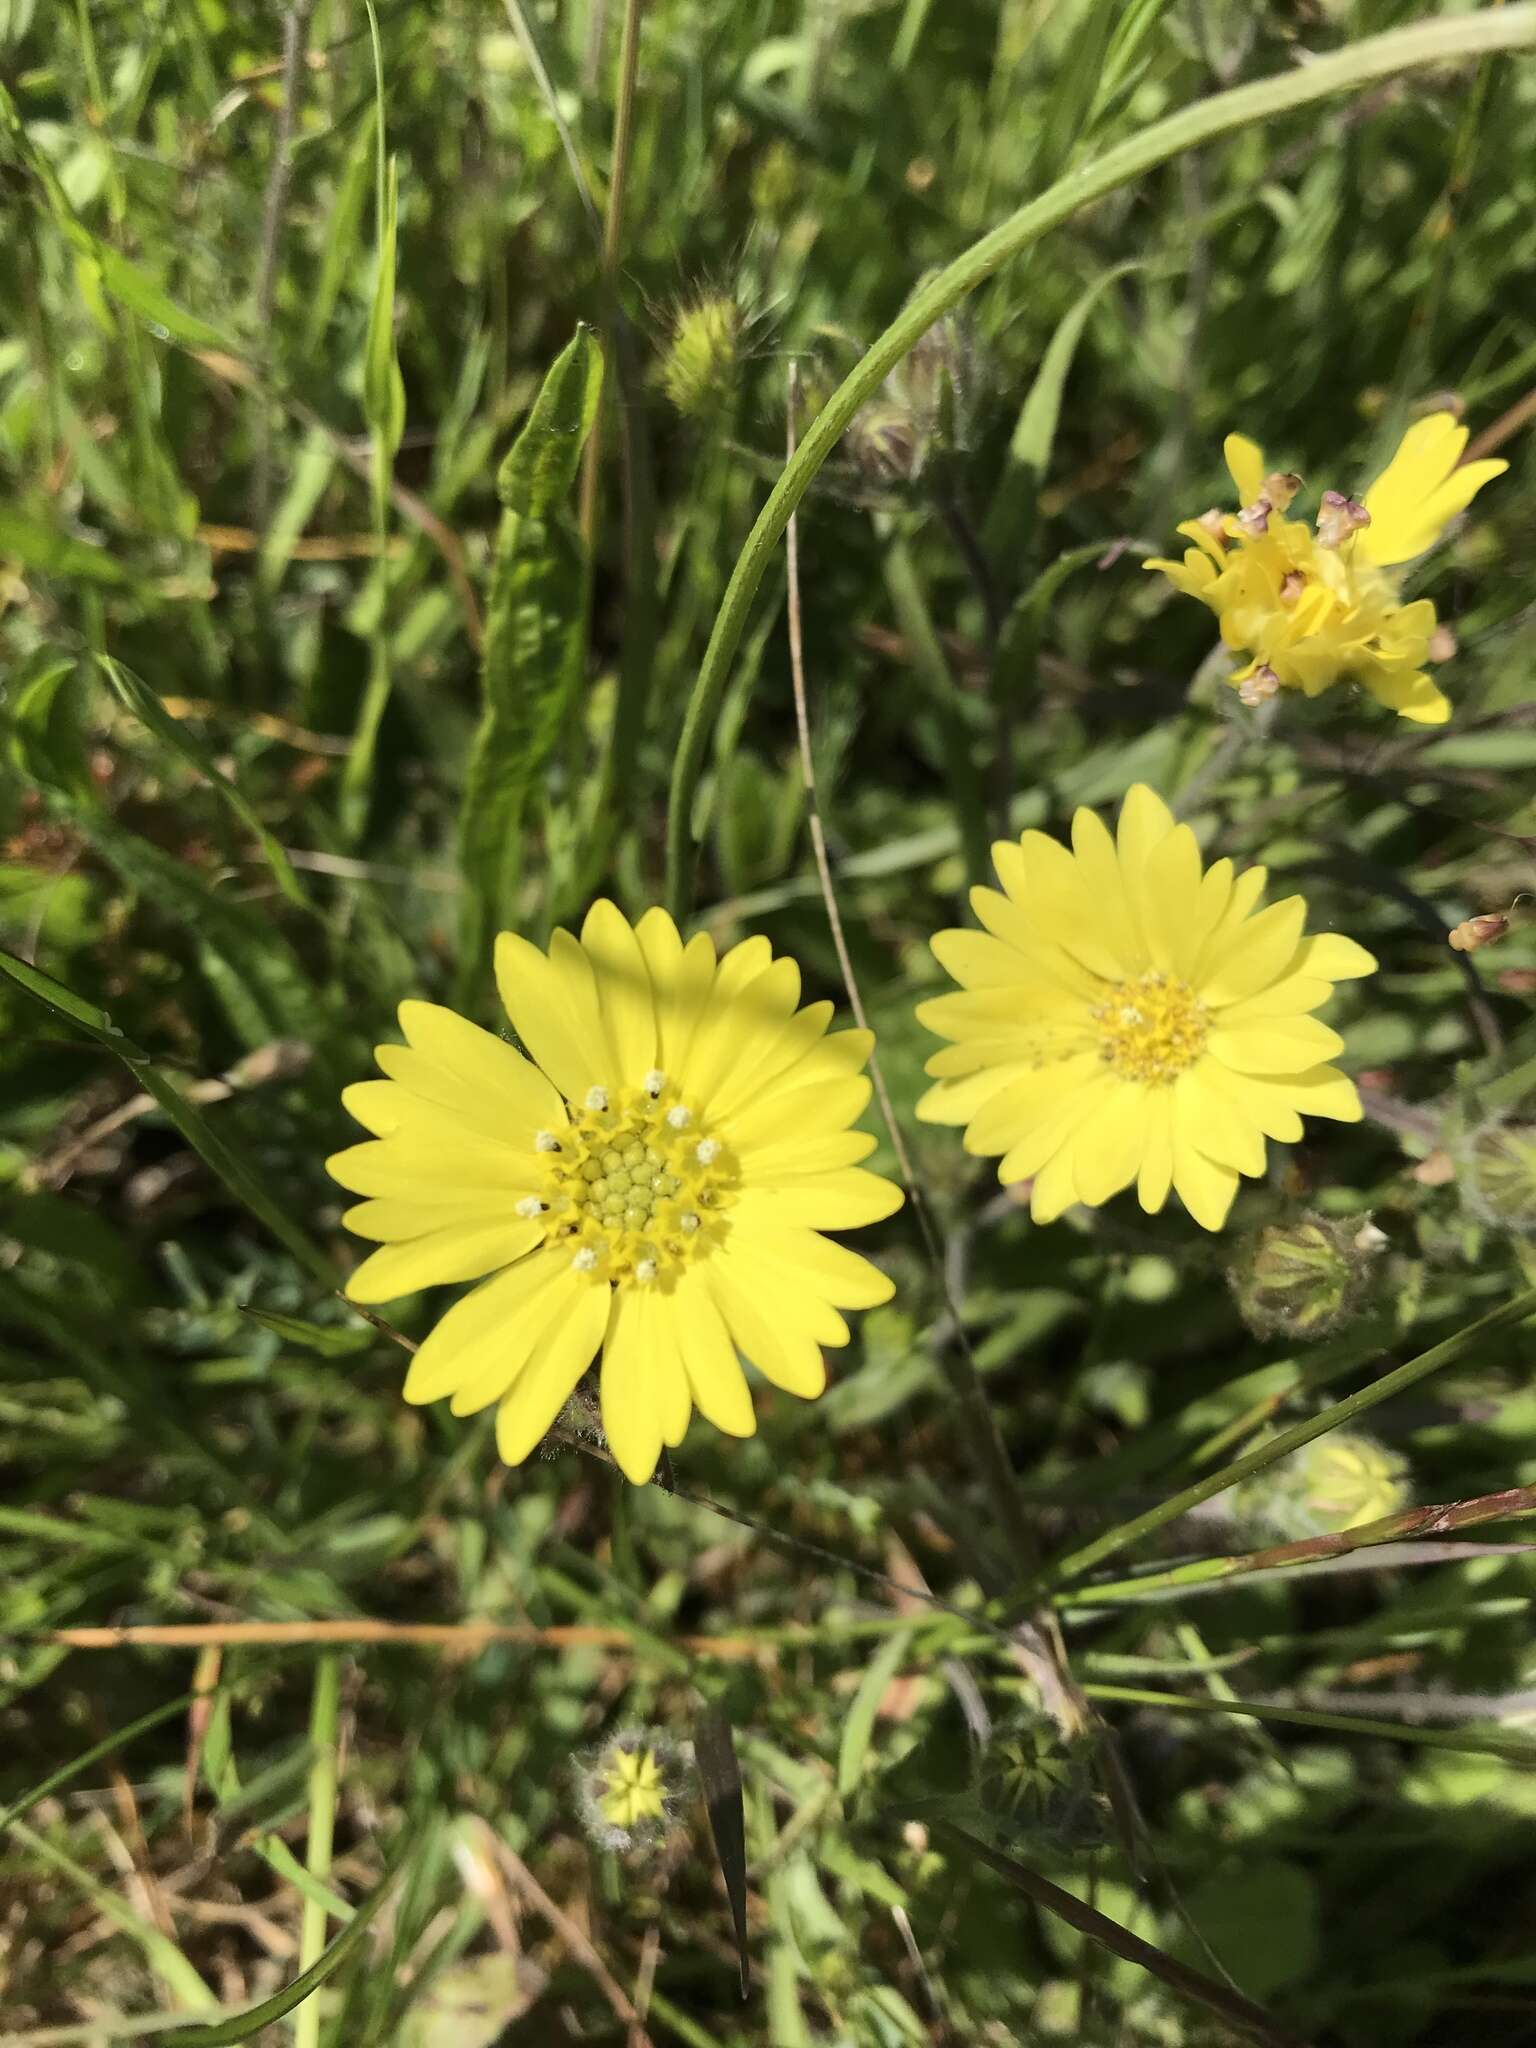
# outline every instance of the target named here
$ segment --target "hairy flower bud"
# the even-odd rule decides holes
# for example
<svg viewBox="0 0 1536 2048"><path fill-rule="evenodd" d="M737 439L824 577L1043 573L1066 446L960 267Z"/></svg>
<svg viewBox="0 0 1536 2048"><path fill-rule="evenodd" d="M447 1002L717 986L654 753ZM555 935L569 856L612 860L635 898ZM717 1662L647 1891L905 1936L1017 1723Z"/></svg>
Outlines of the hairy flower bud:
<svg viewBox="0 0 1536 2048"><path fill-rule="evenodd" d="M1334 1330L1357 1309L1365 1284L1373 1243L1359 1225L1338 1224L1312 1213L1290 1224L1270 1224L1246 1241L1228 1276L1243 1321L1261 1339L1283 1333L1314 1338Z"/></svg>
<svg viewBox="0 0 1536 2048"><path fill-rule="evenodd" d="M746 321L741 306L724 291L706 290L674 309L669 336L656 376L666 398L680 415L694 421L711 420L727 410L736 392L742 358L742 340Z"/></svg>
<svg viewBox="0 0 1536 2048"><path fill-rule="evenodd" d="M1057 1849L1086 1850L1099 1846L1108 1836L1109 1804L1094 1782L1090 1745L1068 1741L1048 1715L1027 1708L997 1727L977 1760L974 1789L979 1802L1012 1834L1022 1834Z"/></svg>
<svg viewBox="0 0 1536 2048"><path fill-rule="evenodd" d="M681 1748L659 1728L624 1729L576 1760L574 1769L577 1804L588 1834L600 1847L631 1854L659 1847L671 1825L682 1795L683 1759Z"/></svg>
<svg viewBox="0 0 1536 2048"><path fill-rule="evenodd" d="M1473 1140L1469 1156L1459 1177L1470 1207L1489 1224L1525 1235L1536 1229L1536 1125L1526 1124L1486 1130Z"/></svg>

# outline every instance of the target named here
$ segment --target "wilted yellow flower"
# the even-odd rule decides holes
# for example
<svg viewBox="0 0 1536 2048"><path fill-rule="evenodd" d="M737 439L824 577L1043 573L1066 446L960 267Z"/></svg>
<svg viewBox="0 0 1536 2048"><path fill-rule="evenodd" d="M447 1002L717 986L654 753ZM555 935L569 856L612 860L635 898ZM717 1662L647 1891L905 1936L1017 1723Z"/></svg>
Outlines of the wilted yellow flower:
<svg viewBox="0 0 1536 2048"><path fill-rule="evenodd" d="M375 1051L386 1078L349 1086L342 1100L373 1137L326 1162L340 1185L369 1199L345 1213L347 1227L382 1244L347 1282L351 1299L375 1304L430 1285L494 1276L449 1309L413 1358L404 1397L419 1404L447 1396L459 1416L497 1405L497 1441L505 1462L519 1464L541 1440L600 1348L602 1423L616 1461L633 1482L649 1480L664 1445L680 1444L694 1406L725 1433L748 1437L756 1425L738 1351L782 1390L810 1399L826 1384L822 1348L849 1342L841 1310L887 1301L892 1283L870 1263L818 1233L870 1224L900 1207L900 1190L858 1166L876 1140L849 1127L868 1101L869 1032L828 1033L830 1002L799 1008L800 969L754 936L719 959L705 934L684 943L670 917L654 908L633 928L611 902L597 902L576 938L556 930L547 954L512 933L497 938L495 964L500 997L529 1056L444 1007L408 1000L398 1013L408 1044Z"/></svg>
<svg viewBox="0 0 1536 2048"><path fill-rule="evenodd" d="M1285 686L1315 697L1342 679L1354 678L1383 704L1416 723L1439 724L1450 718L1449 702L1423 669L1438 622L1430 600L1401 603L1396 569L1431 547L1482 486L1508 467L1501 459L1458 464L1468 436L1452 414L1444 411L1419 420L1407 431L1387 468L1358 502L1336 491L1324 491L1314 528L1284 515L1302 480L1287 473L1268 474L1261 449L1241 434L1228 435L1223 450L1241 505L1236 515L1212 512L1177 529L1193 543L1179 562L1156 558L1145 563L1216 613L1225 645L1250 659L1229 678L1247 703L1256 704Z"/></svg>
<svg viewBox="0 0 1536 2048"><path fill-rule="evenodd" d="M1260 909L1267 871L1220 860L1204 872L1194 835L1146 785L1135 785L1124 801L1116 840L1092 810L1076 811L1071 852L1039 831L992 848L1004 893L977 887L970 898L985 932L951 930L935 936L933 951L963 989L922 1003L918 1019L952 1043L927 1062L935 1083L917 1107L926 1121L966 1126L966 1150L1000 1158L1004 1185L1032 1179L1031 1212L1037 1222L1050 1222L1075 1202L1095 1206L1135 1181L1142 1209L1156 1213L1174 1188L1195 1220L1210 1231L1222 1227L1240 1177L1264 1171L1266 1138L1289 1143L1303 1136L1302 1114L1356 1122L1362 1113L1354 1084L1329 1063L1344 1041L1312 1016L1341 980L1373 972L1374 958L1347 937L1303 934L1306 905L1299 895Z"/></svg>

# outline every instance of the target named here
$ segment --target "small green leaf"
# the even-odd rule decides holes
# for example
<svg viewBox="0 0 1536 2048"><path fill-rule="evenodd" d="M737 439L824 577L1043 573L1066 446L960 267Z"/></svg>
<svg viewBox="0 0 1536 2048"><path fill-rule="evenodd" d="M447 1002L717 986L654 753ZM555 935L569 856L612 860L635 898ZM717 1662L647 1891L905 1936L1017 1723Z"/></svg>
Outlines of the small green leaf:
<svg viewBox="0 0 1536 2048"><path fill-rule="evenodd" d="M106 1012L87 1002L50 976L0 948L0 971L63 1020L82 1027L93 1037L133 1065L148 1058L113 1023Z"/></svg>
<svg viewBox="0 0 1536 2048"><path fill-rule="evenodd" d="M251 1320L282 1338L286 1342L325 1357L339 1357L351 1355L369 1347L376 1339L370 1327L330 1327L245 1305L242 1312Z"/></svg>
<svg viewBox="0 0 1536 2048"><path fill-rule="evenodd" d="M694 1749L715 1848L729 1900L739 1963L741 1995L745 2000L750 1988L746 1909L747 1874L742 1783L730 1720L724 1709L715 1705L700 1715L694 1727Z"/></svg>
<svg viewBox="0 0 1536 2048"><path fill-rule="evenodd" d="M17 558L28 570L63 579L122 586L131 580L128 571L107 549L69 535L12 505L0 506L0 554Z"/></svg>
<svg viewBox="0 0 1536 2048"><path fill-rule="evenodd" d="M872 1740L878 1708L909 1649L913 1631L907 1628L887 1639L864 1672L844 1722L839 1749L837 1784L839 1795L846 1800L857 1788Z"/></svg>

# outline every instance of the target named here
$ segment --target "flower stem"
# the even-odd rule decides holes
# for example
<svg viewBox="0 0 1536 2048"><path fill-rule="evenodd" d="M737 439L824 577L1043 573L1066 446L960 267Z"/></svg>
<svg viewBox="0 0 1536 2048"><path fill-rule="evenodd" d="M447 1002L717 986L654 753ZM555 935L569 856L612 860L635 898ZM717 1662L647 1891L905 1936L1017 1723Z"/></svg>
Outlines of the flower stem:
<svg viewBox="0 0 1536 2048"><path fill-rule="evenodd" d="M1210 140L1404 71L1536 45L1536 4L1528 3L1429 20L1362 41L1279 75L1218 93L1142 129L1094 160L1077 165L959 256L914 296L828 400L778 479L737 559L689 702L673 773L668 815L667 900L675 916L686 914L692 883L691 815L709 738L756 592L788 519L859 408L929 328L1004 264L1080 211L1159 165Z"/></svg>
<svg viewBox="0 0 1536 2048"><path fill-rule="evenodd" d="M309 1780L307 1871L321 1885L328 1879L331 1865L338 1784L337 1761L337 1732L339 1712L339 1660L333 1651L320 1656L314 1674L310 1728L312 1759ZM325 1946L327 1907L320 1900L307 1896L302 1919L299 1974L316 1964ZM294 2048L319 2048L321 2012L319 1994L315 1992L294 2010Z"/></svg>

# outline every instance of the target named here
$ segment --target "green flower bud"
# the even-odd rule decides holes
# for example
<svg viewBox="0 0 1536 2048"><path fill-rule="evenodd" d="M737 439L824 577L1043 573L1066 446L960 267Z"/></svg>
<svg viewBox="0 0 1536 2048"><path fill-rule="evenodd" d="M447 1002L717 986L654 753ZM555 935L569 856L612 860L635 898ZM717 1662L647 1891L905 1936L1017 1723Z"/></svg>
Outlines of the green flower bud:
<svg viewBox="0 0 1536 2048"><path fill-rule="evenodd" d="M1461 1178L1467 1202L1486 1223L1523 1235L1536 1231L1536 1125L1515 1125L1488 1131L1475 1140Z"/></svg>
<svg viewBox="0 0 1536 2048"><path fill-rule="evenodd" d="M1314 1214L1289 1224L1270 1224L1245 1242L1228 1276L1243 1321L1262 1339L1281 1334L1317 1339L1337 1328L1359 1308L1375 1243L1369 1225L1333 1222Z"/></svg>
<svg viewBox="0 0 1536 2048"><path fill-rule="evenodd" d="M1083 1850L1098 1847L1108 1836L1109 1805L1094 1781L1090 1745L1067 1740L1047 1715L1027 1708L996 1727L977 1763L974 1788L978 1799L1008 1834L1025 1836L1058 1849Z"/></svg>
<svg viewBox="0 0 1536 2048"><path fill-rule="evenodd" d="M679 414L691 420L711 420L727 410L734 398L739 379L745 318L735 299L720 291L705 291L675 310L666 347L656 374L664 395Z"/></svg>

